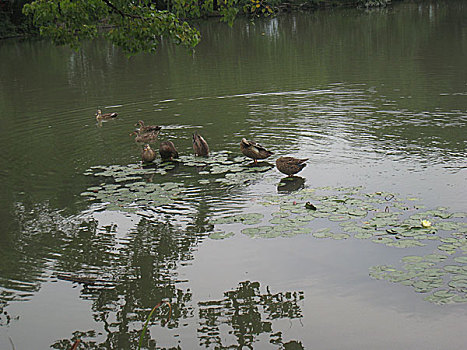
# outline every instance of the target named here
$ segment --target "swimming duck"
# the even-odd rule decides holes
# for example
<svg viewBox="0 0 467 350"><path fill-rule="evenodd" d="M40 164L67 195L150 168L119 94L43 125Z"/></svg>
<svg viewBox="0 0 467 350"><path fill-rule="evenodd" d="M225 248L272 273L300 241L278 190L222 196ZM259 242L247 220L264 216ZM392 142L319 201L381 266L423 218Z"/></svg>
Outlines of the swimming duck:
<svg viewBox="0 0 467 350"><path fill-rule="evenodd" d="M96 115L96 120L99 122L103 120L107 120L112 119L118 116L118 114L117 112L107 113L102 114L102 111L99 109L98 108Z"/></svg>
<svg viewBox="0 0 467 350"><path fill-rule="evenodd" d="M178 152L175 147L172 141L162 141L160 145L159 150L162 160L173 160L174 158L178 158Z"/></svg>
<svg viewBox="0 0 467 350"><path fill-rule="evenodd" d="M137 131L133 131L135 132L130 133L130 136L136 136L135 139L136 143L137 142L151 143L157 140L158 132L153 131L145 133L140 133Z"/></svg>
<svg viewBox="0 0 467 350"><path fill-rule="evenodd" d="M309 159L300 159L288 156L284 156L286 157L281 157L276 160L276 166L279 171L284 174L291 176L301 171L306 165L305 162Z"/></svg>
<svg viewBox="0 0 467 350"><path fill-rule="evenodd" d="M149 144L146 144L143 149L142 152L142 162L145 163L149 163L154 161L156 157L156 152L151 148Z"/></svg>
<svg viewBox="0 0 467 350"><path fill-rule="evenodd" d="M257 159L263 159L267 158L273 154L275 154L274 153L268 150L267 150L259 144L253 141L246 140L245 138L242 138L240 145L241 150L244 155L254 160L254 163L257 164Z"/></svg>
<svg viewBox="0 0 467 350"><path fill-rule="evenodd" d="M193 148L196 156L208 156L209 154L209 147L206 141L202 136L195 132L193 135Z"/></svg>
<svg viewBox="0 0 467 350"><path fill-rule="evenodd" d="M138 131L140 134L154 131L155 132L159 132L162 128L161 126L155 125L145 125L144 121L140 120L134 125L137 126L139 125L139 127Z"/></svg>

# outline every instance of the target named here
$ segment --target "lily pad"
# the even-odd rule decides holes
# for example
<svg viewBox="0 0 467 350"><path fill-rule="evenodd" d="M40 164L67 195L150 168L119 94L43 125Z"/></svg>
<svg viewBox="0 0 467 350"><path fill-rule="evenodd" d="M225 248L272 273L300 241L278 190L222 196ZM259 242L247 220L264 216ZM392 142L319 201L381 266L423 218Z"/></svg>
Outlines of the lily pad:
<svg viewBox="0 0 467 350"><path fill-rule="evenodd" d="M467 264L467 256L460 256L462 257L458 257L454 258L454 262L455 261L462 264Z"/></svg>
<svg viewBox="0 0 467 350"><path fill-rule="evenodd" d="M209 238L216 240L219 240L227 238L234 236L234 234L233 232L229 232L227 233L223 231L218 231L211 233L209 236Z"/></svg>
<svg viewBox="0 0 467 350"><path fill-rule="evenodd" d="M328 238L332 236L332 233L331 233L329 228L324 228L312 233L313 236L317 238Z"/></svg>

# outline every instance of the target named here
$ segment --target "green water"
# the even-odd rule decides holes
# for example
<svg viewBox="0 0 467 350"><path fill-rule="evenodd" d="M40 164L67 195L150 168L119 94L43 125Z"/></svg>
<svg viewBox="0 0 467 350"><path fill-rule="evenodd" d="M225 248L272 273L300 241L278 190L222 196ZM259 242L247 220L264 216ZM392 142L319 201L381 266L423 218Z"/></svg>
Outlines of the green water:
<svg viewBox="0 0 467 350"><path fill-rule="evenodd" d="M441 253L435 241L419 247L397 248L351 237L343 240L319 239L310 234L287 234L268 239L246 234L247 223L216 224L216 219L235 214L256 213L266 220L278 208L264 205L266 195L302 203L280 185L284 176L271 166L279 155L309 158L308 165L288 188L301 192L326 187L361 187L360 193L391 192L406 203L417 196L417 205L432 209L444 206L450 213L467 211L466 169L467 73L467 5L462 1L407 2L376 11L340 10L284 15L254 22L239 19L232 28L214 21L199 24L203 38L193 55L164 43L156 55L140 55L129 59L104 42L87 43L77 52L38 41L4 40L0 46L0 221L0 348L29 349L69 349L74 338L93 349L136 349L143 324L152 307L163 300L173 307L169 319L167 304L156 311L143 344L148 348L354 349L463 349L466 342L467 303L439 305L424 300L426 293L416 293L412 287L372 279L368 273L371 266L388 264L400 266L402 256ZM141 147L128 136L138 119L163 126L158 141L172 139L183 158L172 167L157 163L136 180L122 181L120 189L137 181L178 190L163 194L165 203L148 201L145 195L114 202L108 193L101 201L81 194L90 188L115 183L112 177L93 176L95 167L140 169ZM261 172L251 168L238 147L242 137L257 141L275 153ZM191 136L196 130L208 140L214 163L228 170L193 164ZM119 112L119 118L96 126L94 115L97 109ZM323 219L309 225L311 230L339 227ZM74 283L59 276L90 278L95 284ZM465 257L465 251L458 250L448 259Z"/></svg>

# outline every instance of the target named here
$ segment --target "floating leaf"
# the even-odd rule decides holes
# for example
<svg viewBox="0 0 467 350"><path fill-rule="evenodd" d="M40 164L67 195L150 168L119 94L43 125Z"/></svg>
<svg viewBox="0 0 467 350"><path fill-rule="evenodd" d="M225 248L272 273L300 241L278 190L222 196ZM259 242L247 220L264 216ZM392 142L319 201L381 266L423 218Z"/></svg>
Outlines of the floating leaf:
<svg viewBox="0 0 467 350"><path fill-rule="evenodd" d="M227 233L223 231L218 231L211 233L209 236L209 238L216 240L219 240L227 238L234 236L234 234L233 232L229 232Z"/></svg>
<svg viewBox="0 0 467 350"><path fill-rule="evenodd" d="M453 280L451 280L448 284L450 287L460 292L466 292L467 294L467 277L463 279Z"/></svg>
<svg viewBox="0 0 467 350"><path fill-rule="evenodd" d="M332 233L331 233L329 228L323 228L325 229L321 229L313 233L312 235L317 238L327 238L331 237Z"/></svg>
<svg viewBox="0 0 467 350"><path fill-rule="evenodd" d="M350 235L343 233L335 233L330 236L333 239L337 240L341 240L346 239L350 237Z"/></svg>
<svg viewBox="0 0 467 350"><path fill-rule="evenodd" d="M440 262L446 259L447 257L446 255L438 254L428 254L423 257L424 260L427 261L435 263Z"/></svg>
<svg viewBox="0 0 467 350"><path fill-rule="evenodd" d="M463 257L458 257L454 258L455 261L462 264L467 264L467 256L461 256Z"/></svg>

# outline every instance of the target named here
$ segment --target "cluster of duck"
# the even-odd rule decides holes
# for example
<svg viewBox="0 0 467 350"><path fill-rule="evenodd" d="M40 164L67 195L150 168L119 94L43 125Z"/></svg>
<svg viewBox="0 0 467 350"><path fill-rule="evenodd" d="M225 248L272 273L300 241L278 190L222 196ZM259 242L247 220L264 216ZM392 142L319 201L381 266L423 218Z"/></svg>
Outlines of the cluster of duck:
<svg viewBox="0 0 467 350"><path fill-rule="evenodd" d="M135 136L135 141L139 143L144 143L141 156L143 163L152 163L156 158L156 152L148 145L156 141L162 127L157 125L145 125L144 121L140 120L134 125L138 127L130 136ZM256 166L258 159L266 159L275 153L268 150L256 142L242 138L240 145L241 152L247 157L253 159ZM307 159L301 159L288 156L281 156L276 161L276 167L280 172L289 176L293 176L302 170L306 165ZM159 153L163 161L170 161L179 157L178 151L172 141L169 140L160 142ZM207 142L202 136L195 132L192 139L193 148L195 155L205 157L209 156L209 147ZM116 112L103 114L99 109L96 114L96 119L99 123L105 120L110 120L118 116Z"/></svg>

